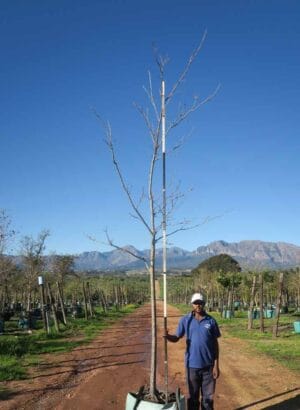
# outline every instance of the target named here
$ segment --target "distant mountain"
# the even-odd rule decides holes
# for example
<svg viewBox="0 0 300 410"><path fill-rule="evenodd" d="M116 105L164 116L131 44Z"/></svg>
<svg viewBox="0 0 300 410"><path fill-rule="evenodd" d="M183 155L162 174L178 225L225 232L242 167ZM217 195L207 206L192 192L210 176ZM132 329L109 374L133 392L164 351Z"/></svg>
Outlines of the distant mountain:
<svg viewBox="0 0 300 410"><path fill-rule="evenodd" d="M273 243L256 240L247 240L234 243L230 243L220 240L211 243L205 246L201 246L193 251L188 251L178 247L170 247L167 251L167 263L168 269L191 269L197 266L201 262L210 257L224 253L229 255L238 261L243 270L250 269L258 269L269 268L273 269L286 268L300 266L300 247L295 245L282 242ZM107 252L85 252L75 255L75 271L111 271L130 270L135 271L144 270L145 266L142 258L149 258L149 250L139 250L130 245L123 246L131 253L119 250L114 250ZM162 268L162 250L160 247L156 252L157 259L156 263L158 269ZM12 257L14 261L17 265L22 265L22 257L19 255ZM46 266L50 267L51 261L51 256L46 256ZM140 259L135 258L133 254L138 256Z"/></svg>
<svg viewBox="0 0 300 410"><path fill-rule="evenodd" d="M194 268L202 261L210 257L223 253L229 254L239 262L243 269L252 269L271 268L273 269L300 266L300 247L295 245L282 242L277 243L254 240L247 240L236 243L228 243L222 240L213 242L206 246L200 246L194 251L189 251L176 247L169 247L167 253L168 268L176 268L183 269ZM76 255L75 264L77 270L111 270L124 269L128 270L143 269L144 265L143 261L126 252L118 250L113 250L109 252L86 252ZM147 258L149 255L149 250L138 250L132 246L126 246L125 248L142 258ZM162 249L157 249L157 267L162 267Z"/></svg>
<svg viewBox="0 0 300 410"><path fill-rule="evenodd" d="M76 270L112 270L125 268L132 265L132 266L143 267L143 263L130 254L124 251L116 250L111 251L102 253L97 251L89 252L85 252L80 254L76 256L75 262L75 266ZM123 247L136 255L143 257L149 253L146 251L141 252L132 246L128 245Z"/></svg>

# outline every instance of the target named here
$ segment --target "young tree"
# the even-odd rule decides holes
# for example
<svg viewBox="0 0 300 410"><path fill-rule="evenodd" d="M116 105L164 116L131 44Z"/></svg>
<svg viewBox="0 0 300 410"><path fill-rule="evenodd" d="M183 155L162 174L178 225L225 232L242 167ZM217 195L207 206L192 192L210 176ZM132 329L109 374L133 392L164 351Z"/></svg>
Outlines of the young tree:
<svg viewBox="0 0 300 410"><path fill-rule="evenodd" d="M70 255L53 255L51 263L51 269L55 276L59 301L63 318L63 321L66 326L67 322L67 318L65 310L64 301L64 288L65 280L68 275L74 275L74 256Z"/></svg>
<svg viewBox="0 0 300 410"><path fill-rule="evenodd" d="M31 306L32 294L32 290L36 288L38 276L41 272L44 267L43 253L45 249L45 242L50 233L48 230L42 230L36 239L30 236L25 236L22 241L22 256L24 268L24 274L26 279L27 287L27 311L30 311Z"/></svg>
<svg viewBox="0 0 300 410"><path fill-rule="evenodd" d="M168 92L165 92L165 69L168 59L159 56L155 50L155 58L160 76L161 87L159 97L153 93L152 78L149 71L148 75L148 88L144 87L149 103L148 109L135 103L135 105L143 120L152 145L152 149L147 178L147 188L148 216L143 212L140 199L136 199L133 194L122 170L116 152L112 129L109 122L103 122L100 116L96 113L105 131L106 143L111 154L112 162L126 196L133 212L132 216L142 224L149 236L150 246L149 259L139 255L130 249L121 247L113 241L107 232L108 243L113 247L127 253L144 262L149 273L150 280L151 300L151 348L150 397L154 400L157 392L156 381L157 347L157 325L155 285L156 273L156 249L158 242L163 239L163 221L162 214L165 209L166 221L170 222L171 214L182 195L177 191L166 197L163 192L163 197L169 201L165 204L157 187L157 173L161 170L158 166L161 159L161 149L164 154L164 141L162 135L166 138L185 120L194 112L216 95L218 88L210 95L203 99L195 96L189 105L181 105L177 115L172 120L166 121L166 111L176 95L179 88L184 82L193 63L201 50L206 36L205 32L200 42L190 56L186 64L173 85ZM191 225L185 221L181 221L165 236L168 237L180 231L191 229ZM177 147L182 143L181 142L175 146Z"/></svg>
<svg viewBox="0 0 300 410"><path fill-rule="evenodd" d="M4 307L5 303L7 303L9 298L8 295L8 283L9 279L13 273L16 269L15 265L6 253L8 250L9 245L15 236L16 232L11 226L11 220L7 214L4 209L0 209L0 286L2 291L1 294L0 303L2 308Z"/></svg>
<svg viewBox="0 0 300 410"><path fill-rule="evenodd" d="M59 283L63 285L67 276L70 275L74 274L74 256L72 255L55 255L52 257L51 264L51 269L52 271L55 275L56 279Z"/></svg>

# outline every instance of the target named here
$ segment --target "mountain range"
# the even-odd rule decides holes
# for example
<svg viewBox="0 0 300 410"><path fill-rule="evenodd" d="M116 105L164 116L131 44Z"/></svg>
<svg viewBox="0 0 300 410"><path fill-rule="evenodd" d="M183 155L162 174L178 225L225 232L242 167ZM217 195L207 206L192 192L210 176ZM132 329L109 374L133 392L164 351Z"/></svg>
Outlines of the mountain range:
<svg viewBox="0 0 300 410"><path fill-rule="evenodd" d="M286 268L300 266L300 246L282 242L265 242L257 240L246 240L235 243L230 243L220 240L211 243L205 246L201 246L193 251L189 251L176 247L170 247L167 251L167 263L168 269L190 269L196 267L199 263L208 258L220 254L228 254L238 261L243 270L269 268L273 269ZM75 270L79 271L120 270L139 270L145 268L143 261L137 258L125 251L117 250L113 250L108 252L85 252L75 255ZM149 250L139 250L130 245L123 248L136 255L142 258L148 258L149 254ZM157 249L157 266L159 269L162 265L162 249Z"/></svg>

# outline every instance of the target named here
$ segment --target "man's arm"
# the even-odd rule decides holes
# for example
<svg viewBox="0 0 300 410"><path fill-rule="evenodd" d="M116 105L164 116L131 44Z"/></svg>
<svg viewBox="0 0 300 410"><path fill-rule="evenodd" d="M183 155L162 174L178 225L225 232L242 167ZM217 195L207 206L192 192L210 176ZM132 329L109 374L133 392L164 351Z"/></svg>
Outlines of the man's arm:
<svg viewBox="0 0 300 410"><path fill-rule="evenodd" d="M181 319L178 324L177 331L176 329L176 334L172 335L171 336L168 332L168 329L166 329L166 331L163 337L167 339L169 341L173 343L174 343L178 342L180 338L182 338L185 334L184 318L181 318Z"/></svg>
<svg viewBox="0 0 300 410"><path fill-rule="evenodd" d="M220 373L219 366L219 345L217 337L215 340L215 357L213 371L213 375L214 379L216 379L218 378Z"/></svg>

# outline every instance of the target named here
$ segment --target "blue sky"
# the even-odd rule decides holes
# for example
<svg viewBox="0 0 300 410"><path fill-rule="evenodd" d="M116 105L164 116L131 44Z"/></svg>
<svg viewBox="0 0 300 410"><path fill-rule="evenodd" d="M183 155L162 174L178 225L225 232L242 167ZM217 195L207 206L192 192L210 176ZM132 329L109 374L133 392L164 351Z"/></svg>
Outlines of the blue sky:
<svg viewBox="0 0 300 410"><path fill-rule="evenodd" d="M4 1L0 3L0 40L1 54L0 77L0 208L6 209L20 235L36 235L46 227L51 233L47 243L47 252L75 253L92 250L106 250L104 229L108 228L111 236L119 244L131 244L140 249L148 248L149 238L143 228L129 216L130 209L114 172L103 138L103 133L92 112L92 106L111 123L121 165L134 194L138 196L146 182L147 168L150 151L149 137L132 102L147 103L142 86L147 84L147 71L151 70L155 91L159 90L159 76L153 59L152 43L171 58L166 71L166 86L168 91L206 28L208 33L204 47L167 114L171 118L179 102L188 103L194 94L205 97L220 83L221 89L216 98L191 116L167 141L170 148L181 135L189 135L183 147L167 158L168 182L174 186L179 180L186 197L174 215L177 221L185 217L197 224L207 217L220 216L194 230L183 232L171 238L171 244L190 250L218 239L233 242L248 239L289 242L299 245L300 219L299 105L300 83L300 3L296 1L175 1L75 1ZM99 243L91 242L86 235L97 237Z"/></svg>

